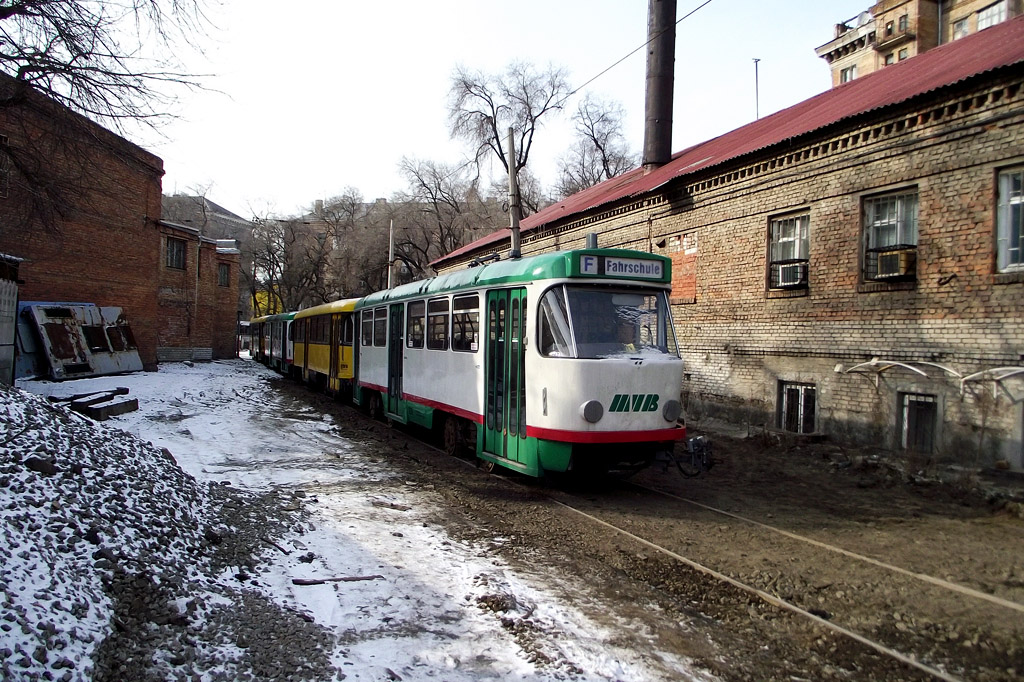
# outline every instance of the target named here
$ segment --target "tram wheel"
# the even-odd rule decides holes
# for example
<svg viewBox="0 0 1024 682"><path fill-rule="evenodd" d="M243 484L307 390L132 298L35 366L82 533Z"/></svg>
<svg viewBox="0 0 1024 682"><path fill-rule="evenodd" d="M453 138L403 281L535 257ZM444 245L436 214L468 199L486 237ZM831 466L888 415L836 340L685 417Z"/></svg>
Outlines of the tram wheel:
<svg viewBox="0 0 1024 682"><path fill-rule="evenodd" d="M445 420L443 434L444 448L447 453L454 457L464 457L467 450L462 428L461 421L458 417L448 415Z"/></svg>
<svg viewBox="0 0 1024 682"><path fill-rule="evenodd" d="M370 417L375 420L380 420L384 415L382 399L379 393L374 392L369 396L368 403L368 412Z"/></svg>

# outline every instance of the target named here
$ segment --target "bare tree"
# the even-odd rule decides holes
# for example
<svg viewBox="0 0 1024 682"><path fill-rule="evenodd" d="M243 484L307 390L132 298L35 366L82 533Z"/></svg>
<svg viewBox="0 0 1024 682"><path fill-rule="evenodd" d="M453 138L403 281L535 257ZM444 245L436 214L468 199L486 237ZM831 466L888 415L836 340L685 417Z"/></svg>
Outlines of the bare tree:
<svg viewBox="0 0 1024 682"><path fill-rule="evenodd" d="M587 95L580 103L573 117L576 137L573 145L559 161L559 176L555 190L561 197L565 197L621 174L636 167L638 163L637 155L630 152L622 131L624 111L620 104L606 101Z"/></svg>
<svg viewBox="0 0 1024 682"><path fill-rule="evenodd" d="M486 157L493 153L507 172L512 165L519 172L527 165L537 130L551 113L560 111L570 90L565 70L551 66L539 72L532 64L514 61L501 75L470 71L463 67L458 67L452 77L450 89L448 114L452 136L466 141L473 146L474 159L479 169ZM515 159L509 158L506 142L510 126L515 131L516 141Z"/></svg>
<svg viewBox="0 0 1024 682"><path fill-rule="evenodd" d="M173 59L183 44L194 47L195 39L205 34L206 22L202 0L125 0L115 3L96 0L9 0L0 6L0 69L18 84L0 97L0 107L15 104L25 97L24 87L30 87L69 108L101 123L112 123L119 131L126 121L149 121L165 114L161 107L168 103L167 84L196 86L196 80L177 69Z"/></svg>

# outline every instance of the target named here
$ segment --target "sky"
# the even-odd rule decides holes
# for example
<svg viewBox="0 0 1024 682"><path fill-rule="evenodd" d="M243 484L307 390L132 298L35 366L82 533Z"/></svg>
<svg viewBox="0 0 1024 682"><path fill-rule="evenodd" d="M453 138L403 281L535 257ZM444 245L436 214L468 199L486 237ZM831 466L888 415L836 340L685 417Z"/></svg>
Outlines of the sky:
<svg viewBox="0 0 1024 682"><path fill-rule="evenodd" d="M62 396L125 387L140 408L98 425L33 397L0 386L0 593L16 617L14 628L0 629L0 677L6 664L26 674L80 674L95 664L98 646L112 630L113 606L103 587L110 570L99 567L96 544L68 539L96 527L101 548L113 548L115 559L172 586L183 573L182 588L167 588L197 643L192 663L174 664L164 638L151 658L153 678L178 679L186 667L203 679L248 679L254 659L236 645L237 631L217 627L221 610L248 610L253 595L308 618L328 632L334 645L326 655L346 680L543 682L629 680L710 682L713 678L693 664L659 648L659 638L632 617L619 615L556 567L535 565L526 573L508 565L493 548L511 540L497 535L475 543L448 534L441 523L443 502L428 486L420 486L390 468L378 445L345 437L355 432L310 404L295 402L272 389L285 379L250 360L161 364L160 370L70 381L18 380L19 387L40 396ZM310 513L255 559L251 579L240 583L235 566L218 573L204 561L203 530L212 526L227 535L203 491L216 484L297 500ZM21 461L38 452L54 454L57 475L36 475ZM315 580L342 576L375 576L368 580L295 586L293 579ZM480 604L500 596L509 610L485 610ZM149 625L177 642L181 631ZM189 479L155 448L167 448ZM669 637L680 637L691 625L683 619Z"/></svg>
<svg viewBox="0 0 1024 682"><path fill-rule="evenodd" d="M386 2L339 0L296 0L287 6L265 0L222 0L208 12L212 23L202 54L181 54L188 71L205 75L206 91L182 92L173 120L156 133L141 133L132 140L164 159L164 194L201 194L243 217L300 215L315 203L355 187L368 202L407 189L398 169L403 157L455 164L467 158L466 144L450 139L446 113L449 82L455 67L498 74L515 60L567 68L573 89L597 77L568 102L566 115L545 125L536 135L529 166L544 186L551 187L557 178L557 160L570 147L572 130L567 117L585 92L619 103L626 109L625 130L630 149L639 154L643 144L646 53L647 0L523 0L501 3L478 0L393 0ZM696 10L677 25L672 149L676 151L717 136L829 89L829 65L813 51L833 38L834 25L869 9L868 0L709 0L678 0L677 20Z"/></svg>

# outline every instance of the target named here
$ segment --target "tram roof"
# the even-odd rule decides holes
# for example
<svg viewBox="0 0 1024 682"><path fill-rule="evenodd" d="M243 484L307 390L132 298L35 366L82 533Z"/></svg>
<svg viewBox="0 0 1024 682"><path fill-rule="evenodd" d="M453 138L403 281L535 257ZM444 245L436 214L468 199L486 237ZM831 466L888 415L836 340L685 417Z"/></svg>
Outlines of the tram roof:
<svg viewBox="0 0 1024 682"><path fill-rule="evenodd" d="M518 259L501 260L484 265L457 271L430 279L421 280L370 294L359 301L357 308L369 307L387 301L452 292L486 286L497 286L509 284L522 284L544 279L575 278L583 277L664 286L671 282L671 260L667 257L646 252L621 249L583 249L550 252ZM583 256L594 256L603 263L613 260L633 262L656 262L660 268L658 277L631 277L624 275L592 274L581 271L581 261Z"/></svg>
<svg viewBox="0 0 1024 682"><path fill-rule="evenodd" d="M359 300L358 298L349 298L334 301L304 309L293 313L295 319L301 319L318 315L339 312L348 312L352 311Z"/></svg>

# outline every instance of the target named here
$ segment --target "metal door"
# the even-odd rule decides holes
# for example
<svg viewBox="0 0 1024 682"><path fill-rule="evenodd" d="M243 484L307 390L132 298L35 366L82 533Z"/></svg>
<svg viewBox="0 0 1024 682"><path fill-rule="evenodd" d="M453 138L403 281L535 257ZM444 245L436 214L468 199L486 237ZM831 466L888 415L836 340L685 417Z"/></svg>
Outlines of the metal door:
<svg viewBox="0 0 1024 682"><path fill-rule="evenodd" d="M522 288L487 292L487 325L485 389L486 400L483 450L514 461L521 461L520 450L525 443L526 408L525 399L525 362L526 290Z"/></svg>
<svg viewBox="0 0 1024 682"><path fill-rule="evenodd" d="M386 407L387 411L393 413L398 413L398 402L402 396L402 385L404 338L404 304L394 304L389 307L388 342L388 403Z"/></svg>

